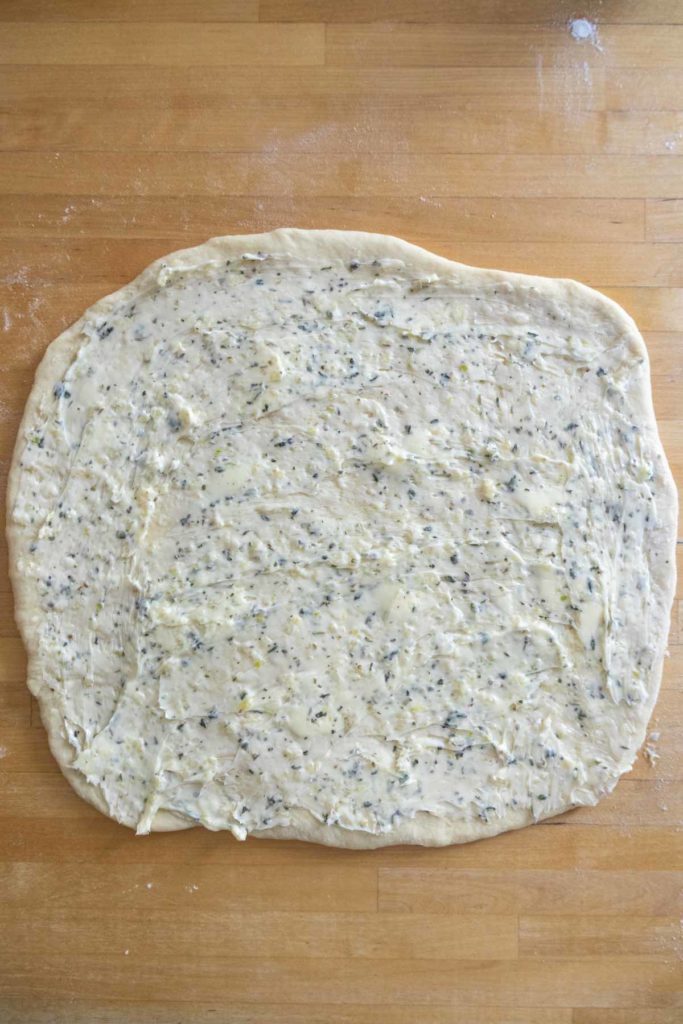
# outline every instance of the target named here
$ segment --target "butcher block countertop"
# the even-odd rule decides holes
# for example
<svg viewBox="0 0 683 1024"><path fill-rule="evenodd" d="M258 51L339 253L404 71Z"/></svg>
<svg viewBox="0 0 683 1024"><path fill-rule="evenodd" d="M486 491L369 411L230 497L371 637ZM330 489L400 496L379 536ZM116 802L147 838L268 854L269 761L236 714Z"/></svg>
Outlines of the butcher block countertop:
<svg viewBox="0 0 683 1024"><path fill-rule="evenodd" d="M356 0L1 0L0 9L0 429L3 484L32 375L48 343L100 296L119 288L158 256L216 235L294 226L348 228L396 234L464 263L581 279L616 299L636 318L649 347L660 432L679 483L683 480L683 2L677 0ZM71 791L49 754L35 703L25 687L25 657L15 627L3 539L0 587L0 1023L13 1024L679 1024L683 1018L683 620L675 603L670 649L648 749L607 800L528 829L462 847L348 852L289 842L234 839L200 829L139 838L95 812Z"/></svg>

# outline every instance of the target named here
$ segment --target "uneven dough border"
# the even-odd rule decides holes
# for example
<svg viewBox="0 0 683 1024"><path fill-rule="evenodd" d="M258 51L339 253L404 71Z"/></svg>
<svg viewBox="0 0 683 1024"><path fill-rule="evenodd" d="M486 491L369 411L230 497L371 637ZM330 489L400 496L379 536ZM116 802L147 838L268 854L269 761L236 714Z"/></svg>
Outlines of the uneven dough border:
<svg viewBox="0 0 683 1024"><path fill-rule="evenodd" d="M317 256L323 249L326 256L404 258L430 272L448 275L456 284L493 282L564 301L568 307L592 308L609 318L642 354L648 368L639 397L643 423L658 459L662 488L658 503L660 514L660 543L654 546L650 568L657 602L663 617L652 673L650 701L642 721L641 744L660 685L676 578L675 555L678 509L677 491L658 433L649 384L649 366L646 346L633 320L619 305L600 293L573 280L547 278L497 270L476 268L454 262L394 236L361 232L283 228L269 233L216 237L199 246L177 251L151 264L129 284L98 301L50 344L37 370L17 436L7 487L7 536L9 552L9 572L14 595L15 615L28 657L27 686L37 699L51 750L62 771L77 793L108 817L111 812L98 788L70 767L73 751L65 735L59 711L43 692L35 670L32 622L17 565L21 530L10 520L19 485L21 456L25 429L54 383L68 367L80 342L80 331L87 318L107 315L115 304L129 300L154 284L162 268L186 269L231 256L261 250L296 256ZM377 835L320 823L306 811L297 811L292 825L251 833L256 837L307 841L327 845L359 849L404 843L437 846L471 841L528 825L537 819L524 810L493 823L474 822L469 830L422 812L387 833ZM152 831L170 831L195 827L195 823L162 809L155 816Z"/></svg>

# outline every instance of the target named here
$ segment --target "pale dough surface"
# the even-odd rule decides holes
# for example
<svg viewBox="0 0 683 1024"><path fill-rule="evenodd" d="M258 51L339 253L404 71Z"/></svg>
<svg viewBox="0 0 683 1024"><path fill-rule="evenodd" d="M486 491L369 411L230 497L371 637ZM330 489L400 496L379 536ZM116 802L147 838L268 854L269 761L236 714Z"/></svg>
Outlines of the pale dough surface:
<svg viewBox="0 0 683 1024"><path fill-rule="evenodd" d="M657 696L675 581L676 490L656 431L645 346L631 318L609 299L575 282L464 267L388 235L284 229L270 234L219 238L156 262L128 286L99 302L50 346L38 370L18 437L8 488L8 539L17 617L29 658L29 688L37 696L53 753L75 790L104 813L143 832L203 825L248 834L362 848L397 843L440 845L478 839L598 800L633 763ZM231 616L240 649L229 701L223 671L236 641L221 626ZM295 510L288 482L304 464L314 480ZM278 545L281 606L262 587ZM314 559L304 563L297 517L308 514ZM218 535L233 569L211 577L220 548L199 554ZM126 440L144 438L135 468L123 467ZM281 611L330 587L319 608ZM248 552L235 528L257 510ZM127 653L126 621L134 601L137 648ZM120 563L127 567L114 596L102 581ZM188 566L194 556L190 595L179 588L178 566ZM309 769L312 783L286 782L286 770ZM175 514L193 529L188 542L176 541ZM213 503L198 504L210 467ZM230 603L251 609L260 597L259 611L239 620ZM181 630L187 658L173 647L173 630ZM130 786L121 780L123 764L132 764ZM197 473L182 481L183 459ZM354 665L353 685L338 665ZM188 689L188 672L203 680Z"/></svg>

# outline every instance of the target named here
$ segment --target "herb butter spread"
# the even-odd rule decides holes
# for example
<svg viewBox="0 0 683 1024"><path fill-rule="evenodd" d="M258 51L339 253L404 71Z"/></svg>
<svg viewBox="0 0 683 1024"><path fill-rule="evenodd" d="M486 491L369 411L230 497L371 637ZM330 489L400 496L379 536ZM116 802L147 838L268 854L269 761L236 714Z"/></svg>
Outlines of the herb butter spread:
<svg viewBox="0 0 683 1024"><path fill-rule="evenodd" d="M515 827L600 799L632 764L657 695L673 588L676 497L652 413L646 350L632 321L611 301L579 284L468 268L389 237L358 233L281 230L269 235L221 238L154 264L132 284L94 306L50 347L38 374L19 435L10 484L9 531L19 621L30 656L30 686L40 702L53 751L76 789L105 813L140 832L198 824L243 838L250 833L356 846L464 841Z"/></svg>

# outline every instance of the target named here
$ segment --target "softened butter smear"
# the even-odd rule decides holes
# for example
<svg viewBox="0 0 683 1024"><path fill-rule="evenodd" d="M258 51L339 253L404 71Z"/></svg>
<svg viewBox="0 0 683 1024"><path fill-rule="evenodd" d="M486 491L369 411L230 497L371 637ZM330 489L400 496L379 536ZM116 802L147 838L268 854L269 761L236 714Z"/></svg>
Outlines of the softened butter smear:
<svg viewBox="0 0 683 1024"><path fill-rule="evenodd" d="M407 260L330 257L329 262L265 251L188 267L166 267L135 299L114 303L108 316L86 315L73 360L26 429L13 520L23 537L18 569L33 597L34 673L57 706L76 770L100 790L113 817L146 833L160 809L239 837L288 823L303 809L318 821L379 835L421 812L469 826L523 813L533 820L597 798L632 764L652 699L653 644L649 535L657 527L653 444L633 419L629 397L647 372L641 351L592 310L583 318L542 293L491 281L475 289L449 274L422 275Z"/></svg>

